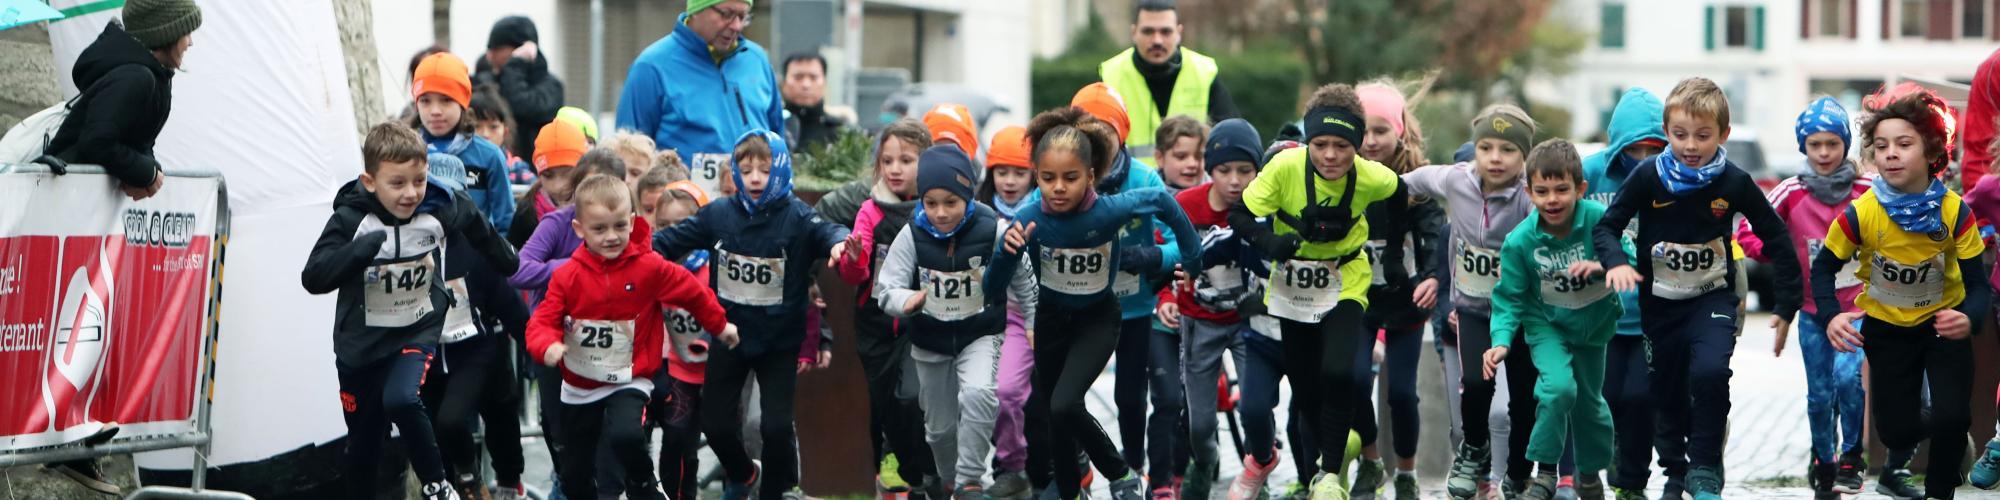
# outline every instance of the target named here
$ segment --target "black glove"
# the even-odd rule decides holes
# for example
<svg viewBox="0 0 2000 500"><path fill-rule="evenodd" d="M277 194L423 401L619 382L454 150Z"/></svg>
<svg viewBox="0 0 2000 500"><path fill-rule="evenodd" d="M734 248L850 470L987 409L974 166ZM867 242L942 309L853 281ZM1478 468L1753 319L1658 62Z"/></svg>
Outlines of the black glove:
<svg viewBox="0 0 2000 500"><path fill-rule="evenodd" d="M1287 233L1289 234L1276 235L1266 238L1258 250L1265 258L1275 261L1289 260L1294 256L1304 240L1296 233Z"/></svg>
<svg viewBox="0 0 2000 500"><path fill-rule="evenodd" d="M1144 276L1152 274L1161 264L1162 254L1158 247L1153 245L1122 246L1119 251L1119 271Z"/></svg>

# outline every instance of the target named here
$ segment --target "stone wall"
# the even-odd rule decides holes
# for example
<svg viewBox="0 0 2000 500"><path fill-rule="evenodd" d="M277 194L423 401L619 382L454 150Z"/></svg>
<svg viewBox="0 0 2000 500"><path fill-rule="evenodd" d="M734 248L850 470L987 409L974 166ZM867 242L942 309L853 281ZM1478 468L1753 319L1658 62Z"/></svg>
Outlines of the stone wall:
<svg viewBox="0 0 2000 500"><path fill-rule="evenodd" d="M0 66L9 70L0 72L0 132L12 127L26 117L60 101L62 97L60 90L46 23L29 25L0 31Z"/></svg>

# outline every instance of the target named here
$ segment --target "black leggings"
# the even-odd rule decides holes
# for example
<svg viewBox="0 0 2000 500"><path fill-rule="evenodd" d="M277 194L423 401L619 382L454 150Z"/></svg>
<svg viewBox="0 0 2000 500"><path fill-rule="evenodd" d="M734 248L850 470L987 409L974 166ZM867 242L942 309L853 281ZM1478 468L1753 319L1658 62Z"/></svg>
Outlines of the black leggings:
<svg viewBox="0 0 2000 500"><path fill-rule="evenodd" d="M562 403L562 420L565 427L565 449L571 452L567 466L562 469L563 478L562 491L566 498L583 499L597 498L599 491L596 474L599 444L606 445L625 470L626 489L633 490L651 486L654 479L650 466L642 418L648 401L648 396L639 389L619 389L597 401L580 404Z"/></svg>
<svg viewBox="0 0 2000 500"><path fill-rule="evenodd" d="M342 458L343 482L348 485L350 498L372 498L380 486L378 478L384 443L389 439L391 423L395 425L412 470L424 485L446 479L436 437L420 394L422 384L435 350L431 345L413 345L401 348L397 353L361 367L337 367L341 400L348 432L346 448Z"/></svg>
<svg viewBox="0 0 2000 500"><path fill-rule="evenodd" d="M1385 358L1380 367L1382 381L1387 390L1394 443L1394 455L1399 458L1412 458L1416 456L1420 432L1419 398L1416 387L1416 368L1422 348L1423 322L1403 326L1388 326L1385 336ZM1380 431L1373 405L1375 374L1366 368L1358 370L1357 395L1355 429L1365 445L1375 445ZM1356 359L1357 367L1372 366L1372 352L1375 341L1373 332L1386 327L1373 318L1365 318Z"/></svg>
<svg viewBox="0 0 2000 500"><path fill-rule="evenodd" d="M1914 327L1901 327L1869 316L1864 319L1861 331L1864 336L1866 357L1871 369L1869 393L1874 399L1876 431L1890 450L1915 449L1923 440L1930 440L1928 468L1939 471L1958 471L1962 465L1970 419L1970 410L1973 352L1969 339L1951 340L1937 336L1934 322L1929 321ZM1925 484L1926 496L1933 498L1953 498L1953 490L1960 484L1960 474L1927 474ZM1927 423L1922 413L1925 381L1929 383L1931 412Z"/></svg>
<svg viewBox="0 0 2000 500"><path fill-rule="evenodd" d="M1117 346L1119 337L1119 311L1116 301L1108 297L1084 307L1072 308L1053 302L1044 302L1037 310L1036 324L1041 325L1035 339L1034 352L1037 362L1027 413L1048 415L1047 440L1046 450L1054 468L1055 484L1062 499L1078 498L1084 470L1067 465L1081 448L1104 476L1116 480L1129 474L1131 470L1115 445L1087 408L1086 397L1091 385L1103 370Z"/></svg>
<svg viewBox="0 0 2000 500"><path fill-rule="evenodd" d="M1361 342L1353 337L1361 334L1362 304L1352 300L1342 300L1317 323L1304 323L1280 318L1287 378L1292 388L1293 404L1310 423L1310 431L1319 448L1319 471L1337 475L1345 459L1347 438L1353 425L1355 409L1352 400L1358 376L1355 352Z"/></svg>
<svg viewBox="0 0 2000 500"><path fill-rule="evenodd" d="M1650 478L1650 464L1653 453L1654 407L1650 388L1649 360L1647 340L1642 335L1614 335L1608 346L1604 395L1613 417L1615 436L1615 472L1609 480L1611 486L1630 489L1643 489Z"/></svg>
<svg viewBox="0 0 2000 500"><path fill-rule="evenodd" d="M663 489L675 500L692 500L696 498L700 478L698 452L701 445L699 414L702 385L679 380L670 376L664 366L655 376L655 387L647 415L649 422L662 430L662 440L659 451L658 472Z"/></svg>
<svg viewBox="0 0 2000 500"><path fill-rule="evenodd" d="M711 349L701 396L701 426L715 455L732 483L748 484L755 479L761 481L759 498L779 498L796 484L799 476L796 449L793 406L796 387L797 347L789 349L779 348L746 358L735 349ZM753 375L760 390L762 448L763 470L759 476L746 449L742 433L743 421L740 412L745 386Z"/></svg>
<svg viewBox="0 0 2000 500"><path fill-rule="evenodd" d="M1461 414L1466 442L1478 446L1490 446L1490 432L1488 416L1496 389L1495 381L1486 379L1483 372L1484 354L1491 347L1490 316L1459 310L1459 349L1462 371ZM1540 373L1533 364L1523 336L1517 333L1515 342L1504 360L1510 396L1508 410L1510 424L1507 475L1511 480L1525 480L1532 474L1534 468L1524 453L1529 445L1536 414L1537 402L1533 391Z"/></svg>
<svg viewBox="0 0 2000 500"><path fill-rule="evenodd" d="M439 358L430 365L423 393L425 407L430 411L442 456L452 479L475 476L479 473L478 451L473 439L474 430L483 423L486 447L492 457L497 483L508 486L518 486L524 469L523 454L520 442L520 421L516 413L518 402L512 363L511 338L490 333L478 335L460 342L441 346Z"/></svg>
<svg viewBox="0 0 2000 500"><path fill-rule="evenodd" d="M879 463L888 452L898 454L898 475L915 487L928 476L936 476L935 463L923 432L924 417L917 398L917 386L910 356L910 338L895 332L895 320L871 305L864 305L855 310L856 344L866 377L870 411L870 433L874 461Z"/></svg>
<svg viewBox="0 0 2000 500"><path fill-rule="evenodd" d="M1149 391L1152 332L1150 316L1122 320L1122 314L1118 324L1116 355L1118 361L1114 373L1114 396L1123 460L1136 467L1143 467L1147 462L1148 397ZM1171 447L1169 443L1155 443ZM1166 458L1172 455L1162 454Z"/></svg>

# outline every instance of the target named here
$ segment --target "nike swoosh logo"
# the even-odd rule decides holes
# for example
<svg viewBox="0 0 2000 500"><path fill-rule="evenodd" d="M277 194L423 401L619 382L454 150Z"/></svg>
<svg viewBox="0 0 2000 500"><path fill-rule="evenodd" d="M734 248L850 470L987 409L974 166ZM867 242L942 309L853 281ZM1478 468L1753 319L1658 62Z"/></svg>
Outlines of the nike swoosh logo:
<svg viewBox="0 0 2000 500"><path fill-rule="evenodd" d="M1675 203L1674 201L1668 201L1662 202L1655 199L1652 203L1652 208L1663 208L1671 205Z"/></svg>
<svg viewBox="0 0 2000 500"><path fill-rule="evenodd" d="M1711 318L1716 319L1732 320L1734 319L1730 316L1717 313L1711 313Z"/></svg>

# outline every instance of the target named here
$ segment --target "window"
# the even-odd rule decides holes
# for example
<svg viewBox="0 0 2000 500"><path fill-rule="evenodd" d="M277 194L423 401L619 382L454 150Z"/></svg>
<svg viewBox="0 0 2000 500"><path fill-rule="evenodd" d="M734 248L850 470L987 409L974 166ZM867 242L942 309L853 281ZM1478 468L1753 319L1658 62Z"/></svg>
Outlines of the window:
<svg viewBox="0 0 2000 500"><path fill-rule="evenodd" d="M1705 46L1711 51L1718 48L1764 50L1764 35L1763 31L1765 12L1763 6L1735 5L1708 6L1704 29L1706 34Z"/></svg>
<svg viewBox="0 0 2000 500"><path fill-rule="evenodd" d="M1814 24L1809 32L1810 36L1823 37L1852 37L1848 26L1853 18L1852 4L1853 0L1811 0L1808 4L1810 22Z"/></svg>
<svg viewBox="0 0 2000 500"><path fill-rule="evenodd" d="M1928 6L1928 0L1899 0L1898 11L1900 20L1898 31L1900 36L1910 38L1922 38L1927 36Z"/></svg>
<svg viewBox="0 0 2000 500"><path fill-rule="evenodd" d="M1616 2L1607 2L1602 5L1601 12L1601 30L1599 34L1600 47L1610 49L1621 48L1625 47L1625 4Z"/></svg>
<svg viewBox="0 0 2000 500"><path fill-rule="evenodd" d="M1961 4L1961 36L1966 39L1977 39L1986 38L1988 29L1987 22L1989 0L1963 0Z"/></svg>

